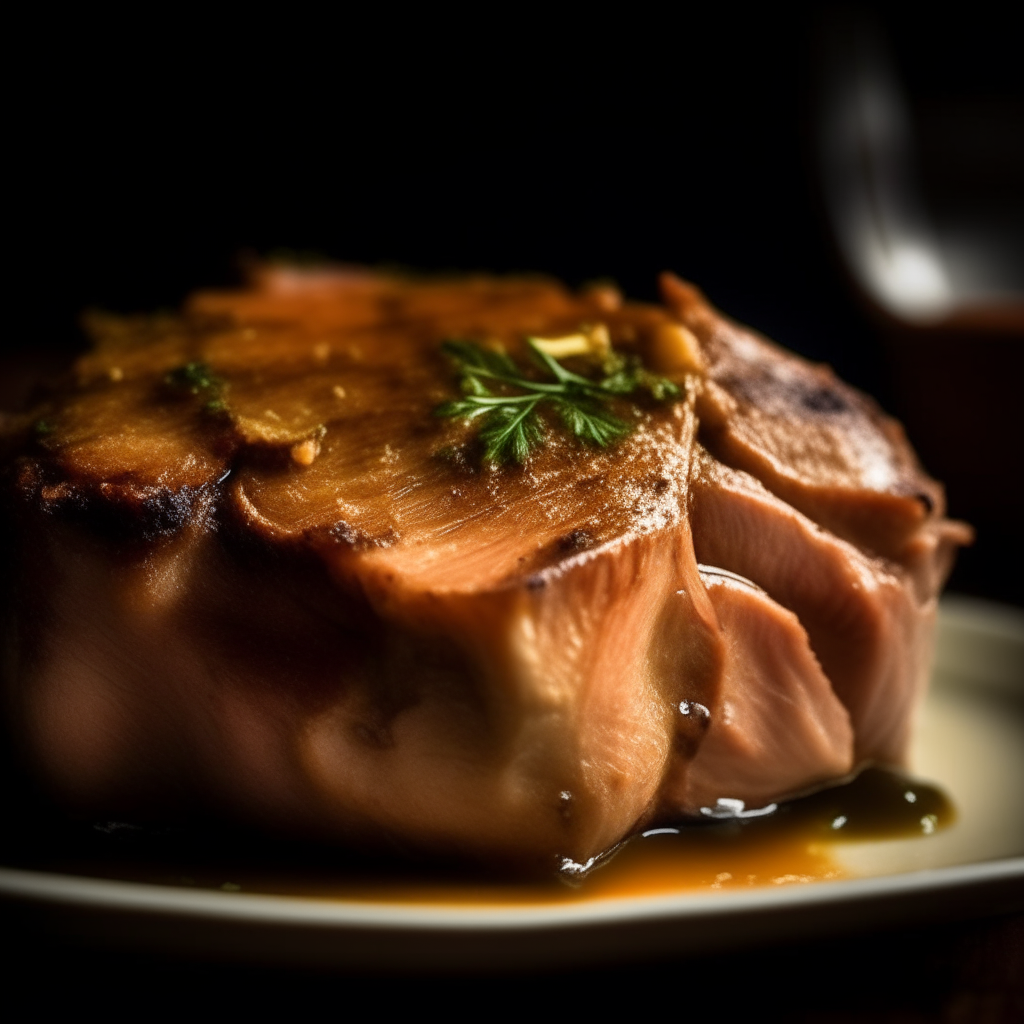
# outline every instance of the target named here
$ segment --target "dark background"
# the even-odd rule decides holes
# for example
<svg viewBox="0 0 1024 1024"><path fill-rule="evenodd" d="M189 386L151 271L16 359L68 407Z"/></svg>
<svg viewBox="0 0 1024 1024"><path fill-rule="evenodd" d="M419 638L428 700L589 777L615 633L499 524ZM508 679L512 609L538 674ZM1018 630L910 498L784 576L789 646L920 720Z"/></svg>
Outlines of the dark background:
<svg viewBox="0 0 1024 1024"><path fill-rule="evenodd" d="M395 263L428 269L542 270L574 283L611 276L634 298L653 298L656 273L668 267L700 284L721 308L872 393L897 414L905 413L886 358L885 336L848 286L821 215L811 140L816 40L825 11L721 8L718 14L631 8L557 24L549 10L498 5L469 20L391 12L248 23L231 29L169 15L138 23L94 14L24 27L8 44L23 69L8 94L8 228L10 321L4 344L20 352L71 351L81 344L76 318L87 306L123 311L174 307L194 287L233 283L243 256L287 249L362 263ZM873 12L891 45L925 145L956 116L970 128L982 106L1003 118L975 159L954 143L925 161L925 185L949 193L949 150L961 155L953 191L972 200L1019 201L1024 192L1024 157L1005 125L1024 127L1019 40L1008 15L972 4L969 19L910 9ZM1022 549L1013 524L980 522L969 495L952 489L951 510L983 527L979 547L961 558L953 587L1024 604ZM938 476L951 472L912 422L909 430ZM999 436L1009 472L1021 470L1021 440Z"/></svg>
<svg viewBox="0 0 1024 1024"><path fill-rule="evenodd" d="M908 405L892 370L893 333L856 295L833 248L821 207L812 147L818 9L796 6L783 12L718 5L715 13L622 6L557 24L552 9L497 5L452 18L381 8L377 14L247 13L244 26L213 25L201 14L151 8L146 18L49 11L9 29L5 118L7 322L0 338L9 363L52 370L82 346L77 317L88 306L124 311L175 307L193 287L236 283L243 258L288 249L362 263L398 263L426 269L542 270L574 283L611 276L634 298L653 298L656 273L667 267L699 283L721 308L803 354L825 362L901 416ZM563 990L626 994L632 1005L715 1006L795 1020L969 1020L1019 1007L1023 949L1020 918L962 929L878 936L559 979ZM1008 13L973 3L949 16L932 7L872 10L889 41L918 127L926 198L933 202L1021 203L1024 181L1020 38ZM36 1006L53 999L154 1016L167 1001L207 1006L198 990L206 983L224 999L291 1005L298 989L327 999L339 981L92 954L29 942L7 961L7 975ZM960 558L952 587L1024 606L1020 532L1011 519L989 516L966 489L950 488L951 510L979 526L979 544ZM487 987L435 983L434 998L444 1004L516 990L536 1007L543 980L520 979ZM1021 434L990 436L974 432L997 451L1009 477L1023 470ZM974 142L949 144L948 128L957 123ZM910 422L911 439L927 452L927 433ZM944 476L943 451L932 449L927 463ZM0 392L15 400L19 389L10 372ZM361 982L364 995L401 986ZM1006 372L997 356L986 373Z"/></svg>

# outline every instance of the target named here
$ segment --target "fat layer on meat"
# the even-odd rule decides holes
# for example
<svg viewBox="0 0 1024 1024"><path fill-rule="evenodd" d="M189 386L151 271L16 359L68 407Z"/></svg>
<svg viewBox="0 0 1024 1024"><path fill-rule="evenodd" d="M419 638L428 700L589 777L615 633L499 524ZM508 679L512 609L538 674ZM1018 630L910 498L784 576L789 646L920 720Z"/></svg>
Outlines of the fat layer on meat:
<svg viewBox="0 0 1024 1024"><path fill-rule="evenodd" d="M7 709L27 758L61 800L102 813L158 813L196 807L354 844L432 851L533 867L586 862L639 828L698 814L725 798L760 806L842 778L866 761L901 762L925 678L936 595L967 529L944 519L942 489L922 472L898 425L824 368L813 366L719 316L693 287L666 275L663 307L625 303L608 287L573 294L545 279L416 280L343 270L305 272L265 268L245 291L196 294L179 317L93 320L97 343L66 384L28 417L5 421L6 501L16 595L6 656ZM527 336L561 337L603 325L617 349L640 356L680 385L679 401L621 406L634 431L611 449L582 448L549 423L545 443L524 467L482 467L469 427L431 414L455 389L439 344L448 337L501 346L523 361ZM189 390L169 388L184 366L198 383Z"/></svg>

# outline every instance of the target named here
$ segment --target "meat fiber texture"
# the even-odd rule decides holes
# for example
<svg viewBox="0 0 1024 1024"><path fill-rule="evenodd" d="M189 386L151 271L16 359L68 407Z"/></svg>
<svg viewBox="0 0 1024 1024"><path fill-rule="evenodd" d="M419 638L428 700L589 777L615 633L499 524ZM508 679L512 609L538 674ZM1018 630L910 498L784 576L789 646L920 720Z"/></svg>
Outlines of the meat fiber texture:
<svg viewBox="0 0 1024 1024"><path fill-rule="evenodd" d="M4 650L8 718L26 759L51 792L78 812L141 816L192 809L366 848L400 849L534 868L584 865L639 829L732 808L758 808L842 779L866 763L902 764L927 675L937 594L968 528L945 519L942 489L920 469L899 425L823 366L812 365L719 315L694 287L665 274L662 306L625 303L611 286L574 293L544 278L414 279L347 269L262 268L245 290L196 293L179 316L91 319L95 348L32 414L5 418L2 438L14 597ZM525 338L570 335L602 325L618 351L635 354L680 385L679 401L628 406L633 433L610 448L586 447L549 422L544 443L524 466L482 463L473 425L432 415L458 388L440 344L451 337L501 347L526 365Z"/></svg>

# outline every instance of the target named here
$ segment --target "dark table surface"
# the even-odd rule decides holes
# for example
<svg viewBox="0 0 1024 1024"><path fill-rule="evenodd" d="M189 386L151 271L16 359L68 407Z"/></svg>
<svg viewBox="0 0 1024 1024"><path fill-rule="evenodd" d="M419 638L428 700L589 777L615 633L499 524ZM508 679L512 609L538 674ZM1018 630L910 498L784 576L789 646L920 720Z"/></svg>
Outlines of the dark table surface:
<svg viewBox="0 0 1024 1024"><path fill-rule="evenodd" d="M268 966L147 956L136 952L63 945L44 935L6 934L2 972L5 1006L19 1005L35 1019L89 1006L108 1019L180 1020L184 1015L293 1018L308 1011L340 1017L354 1013L454 1017L525 1014L624 1015L687 1017L698 1012L723 1020L776 1020L838 1024L858 1022L1018 1022L1024 1019L1024 914L748 950L726 954L566 972L489 975L420 976L289 970Z"/></svg>

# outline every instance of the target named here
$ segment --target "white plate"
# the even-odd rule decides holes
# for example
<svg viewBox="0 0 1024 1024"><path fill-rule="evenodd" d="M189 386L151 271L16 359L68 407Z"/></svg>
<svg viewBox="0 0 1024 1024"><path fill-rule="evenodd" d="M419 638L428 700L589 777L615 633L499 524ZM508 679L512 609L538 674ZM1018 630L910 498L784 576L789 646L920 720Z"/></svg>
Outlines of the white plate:
<svg viewBox="0 0 1024 1024"><path fill-rule="evenodd" d="M1013 610L965 598L948 598L942 608L933 685L922 714L914 758L914 771L948 791L959 814L956 823L936 835L914 839L843 843L832 847L832 856L850 877L839 880L738 889L694 890L659 896L621 896L557 904L491 905L383 902L210 891L0 867L0 897L19 925L84 939L202 955L222 955L272 962L384 968L452 969L551 966L715 950L787 938L1024 909L1024 616Z"/></svg>

